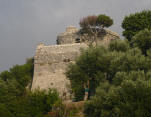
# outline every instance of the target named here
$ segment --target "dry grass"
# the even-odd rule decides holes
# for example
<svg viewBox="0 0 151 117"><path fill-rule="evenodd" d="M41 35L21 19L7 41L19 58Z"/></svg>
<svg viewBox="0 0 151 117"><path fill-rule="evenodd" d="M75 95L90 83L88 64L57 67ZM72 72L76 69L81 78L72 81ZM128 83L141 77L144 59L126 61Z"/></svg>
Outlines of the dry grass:
<svg viewBox="0 0 151 117"><path fill-rule="evenodd" d="M81 102L64 102L64 104L66 108L67 112L67 116L65 117L84 117L83 110L84 105L84 101L79 101Z"/></svg>

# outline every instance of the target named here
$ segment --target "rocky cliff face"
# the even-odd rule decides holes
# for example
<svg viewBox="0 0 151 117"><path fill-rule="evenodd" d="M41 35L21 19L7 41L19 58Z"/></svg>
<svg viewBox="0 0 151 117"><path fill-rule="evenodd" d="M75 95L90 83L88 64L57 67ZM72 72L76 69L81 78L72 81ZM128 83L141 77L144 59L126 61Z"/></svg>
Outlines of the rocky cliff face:
<svg viewBox="0 0 151 117"><path fill-rule="evenodd" d="M78 31L79 30L74 27L68 27L66 30L66 32L59 35L57 39L59 45L47 46L43 44L39 44L37 47L35 56L34 57L34 74L32 86L32 90L34 90L37 88L44 89L55 88L63 98L65 98L69 99L70 95L70 83L69 81L64 74L66 69L69 64L69 63L74 62L76 58L80 55L80 49L82 48L86 48L88 47L87 44L83 43L76 43L76 40L78 37L77 33ZM103 45L107 45L112 40L119 38L118 34L115 33L108 30L107 29L107 33L99 43Z"/></svg>

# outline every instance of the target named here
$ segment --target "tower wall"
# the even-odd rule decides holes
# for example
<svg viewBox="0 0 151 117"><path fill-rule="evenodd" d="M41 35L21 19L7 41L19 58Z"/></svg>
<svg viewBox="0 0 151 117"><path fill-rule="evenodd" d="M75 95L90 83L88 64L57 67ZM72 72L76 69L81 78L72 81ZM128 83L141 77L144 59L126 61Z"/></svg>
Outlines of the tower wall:
<svg viewBox="0 0 151 117"><path fill-rule="evenodd" d="M38 88L43 89L56 88L60 95L63 95L65 92L68 98L70 94L68 93L69 91L70 82L69 81L65 76L65 71L69 63L73 62L79 56L81 47L82 48L87 48L87 45L83 43L84 44L80 44L70 44L62 45L46 46L42 44L41 44L38 46L37 47L36 53L34 59L34 76L32 86L32 90L34 90Z"/></svg>

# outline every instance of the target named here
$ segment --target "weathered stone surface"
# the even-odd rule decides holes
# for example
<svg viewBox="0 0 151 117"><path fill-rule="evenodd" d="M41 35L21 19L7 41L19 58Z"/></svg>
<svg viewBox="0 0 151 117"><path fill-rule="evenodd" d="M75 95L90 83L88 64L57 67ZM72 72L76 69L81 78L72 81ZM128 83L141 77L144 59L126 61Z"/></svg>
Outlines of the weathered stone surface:
<svg viewBox="0 0 151 117"><path fill-rule="evenodd" d="M57 36L57 43L58 45L63 44L68 44L75 43L75 39L78 38L77 31L78 33L78 29L76 27L70 26L66 28L66 32L62 33Z"/></svg>
<svg viewBox="0 0 151 117"><path fill-rule="evenodd" d="M67 67L70 62L74 62L76 58L80 55L80 49L82 48L86 48L88 47L87 44L83 43L75 43L75 39L77 38L77 31L79 30L71 26L66 29L66 32L58 36L58 44L60 44L61 45L45 46L44 44L40 44L37 46L36 53L34 57L34 74L32 86L32 90L34 90L37 88L43 89L54 88L59 92L60 96L63 96L65 93L68 98L70 94L69 91L71 89L67 88L70 86L70 82L69 81L64 74ZM111 40L118 39L119 39L119 35L118 34L108 30L106 30L106 35L102 38L104 39L99 40L99 44L106 45L108 45L109 44Z"/></svg>
<svg viewBox="0 0 151 117"><path fill-rule="evenodd" d="M67 44L72 44L77 42L77 39L81 40L82 36L78 34L79 30L75 27L71 26L66 28L66 32L62 33L57 36L57 43L58 45ZM98 40L99 44L106 45L108 45L109 44L111 40L117 39L121 38L120 37L118 34L107 29L105 29L105 35L103 36L103 40L100 36L100 39L98 36Z"/></svg>
<svg viewBox="0 0 151 117"><path fill-rule="evenodd" d="M34 68L34 76L32 86L32 90L33 90L39 87L41 89L55 88L61 94L59 95L63 95L65 92L67 96L71 94L67 93L68 91L69 93L68 85L69 87L70 83L67 79L64 74L67 66L69 63L75 61L76 57L79 56L80 52L80 48L87 48L87 45L83 43L84 44L78 43L80 44L70 44L62 45L46 46L42 44L41 44L37 47L36 54L34 58L35 59Z"/></svg>
<svg viewBox="0 0 151 117"><path fill-rule="evenodd" d="M120 39L120 36L115 32L113 32L107 29L105 29L106 33L107 34L103 36L103 39L98 40L99 45L103 45L107 46L111 41L116 39Z"/></svg>

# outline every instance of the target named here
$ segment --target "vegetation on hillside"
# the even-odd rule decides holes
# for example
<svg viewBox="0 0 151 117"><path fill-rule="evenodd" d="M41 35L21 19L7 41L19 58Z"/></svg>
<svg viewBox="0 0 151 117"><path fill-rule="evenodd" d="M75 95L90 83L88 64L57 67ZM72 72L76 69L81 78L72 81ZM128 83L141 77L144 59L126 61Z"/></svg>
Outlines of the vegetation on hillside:
<svg viewBox="0 0 151 117"><path fill-rule="evenodd" d="M114 47L110 47L109 47L105 53L101 53L103 57L98 58L98 65L100 65L100 69L97 71L101 73L97 77L99 82L96 87L97 87L95 91L96 91L94 96L91 96L90 101L87 102L85 106L85 110L84 111L86 115L86 117L122 117L150 117L151 115L151 107L150 109L151 101L151 70L150 65L151 67L151 62L150 53L146 56L141 53L141 52L142 51L137 48L130 48L124 51L123 52L124 49L116 48L120 46L118 46L118 41L111 43L111 45L115 44ZM101 70L101 68L104 64L100 64L100 63L104 63L109 65L105 67L106 69ZM110 48L114 49L110 51ZM112 48L116 47L115 49ZM95 81L90 81L93 82Z"/></svg>
<svg viewBox="0 0 151 117"><path fill-rule="evenodd" d="M71 82L71 87L74 93L76 101L82 100L85 94L84 89L84 84L89 81L90 88L89 95L89 101L87 101L84 108L84 112L87 117L151 117L151 107L150 109L151 101L151 43L150 45L151 37L151 24L150 26L151 11L143 11L143 12L132 14L124 19L122 26L125 29L123 33L128 40L116 40L111 42L108 48L96 46L92 46L86 50L81 51L81 56L77 59L75 63L70 65L66 73L66 77L67 76Z"/></svg>
<svg viewBox="0 0 151 117"><path fill-rule="evenodd" d="M145 55L147 55L147 51L151 48L151 30L145 29L143 30L142 30L139 32L134 36L133 37L131 43L131 44L133 47L137 47L141 49L142 53Z"/></svg>
<svg viewBox="0 0 151 117"><path fill-rule="evenodd" d="M117 73L122 72L128 73L132 71L144 71L145 73L149 71L150 70L151 62L151 58L147 57L142 54L140 49L136 48L130 48L129 44L126 42L122 40L117 40L112 42L109 46L109 48L99 47L92 47L87 50L83 51L81 55L77 60L75 64L71 64L66 74L68 78L69 78L71 82L72 88L74 92L76 100L82 100L84 95L84 89L83 84L89 80L90 82L90 95L88 96L91 96L95 94L95 90L99 85L100 82L107 81L111 84L112 84L115 77Z"/></svg>
<svg viewBox="0 0 151 117"><path fill-rule="evenodd" d="M60 99L58 94L55 90L51 89L50 88L47 92L45 91L41 91L37 90L33 92L30 91L30 86L32 81L33 73L33 59L28 59L25 65L17 65L12 67L9 71L5 71L0 74L0 113L1 117L42 117L52 110L52 109L55 105L56 108L61 106L61 99Z"/></svg>

